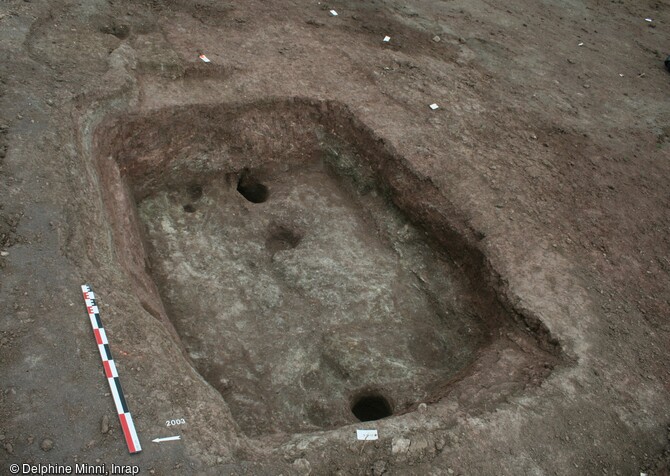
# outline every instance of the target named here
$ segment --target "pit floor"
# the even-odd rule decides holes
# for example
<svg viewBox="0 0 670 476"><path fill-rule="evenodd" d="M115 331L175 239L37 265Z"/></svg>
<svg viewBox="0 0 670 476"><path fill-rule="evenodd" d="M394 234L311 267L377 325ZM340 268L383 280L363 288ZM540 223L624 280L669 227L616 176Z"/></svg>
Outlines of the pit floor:
<svg viewBox="0 0 670 476"><path fill-rule="evenodd" d="M295 432L332 428L357 421L350 409L357 394L376 391L392 402L396 412L434 397L435 391L472 361L487 334L481 317L459 300L459 272L447 258L426 244L423 231L417 230L403 215L374 189L363 195L341 179L320 159L308 165L295 165L263 174L265 179L252 185L268 187L261 204L250 201L238 191L237 182L221 178L202 185L185 183L180 189L163 190L143 200L137 208L149 242L151 270L169 315L196 368L223 395L241 429L251 436L279 431Z"/></svg>

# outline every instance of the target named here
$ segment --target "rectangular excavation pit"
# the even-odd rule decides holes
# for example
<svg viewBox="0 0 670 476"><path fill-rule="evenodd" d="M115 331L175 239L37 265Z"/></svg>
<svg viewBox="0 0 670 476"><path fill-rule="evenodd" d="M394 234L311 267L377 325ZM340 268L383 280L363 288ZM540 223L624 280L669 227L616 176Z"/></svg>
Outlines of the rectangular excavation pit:
<svg viewBox="0 0 670 476"><path fill-rule="evenodd" d="M300 432L327 429L412 411L420 402L435 402L448 393L453 383L477 371L477 361L529 337L518 324L534 328L531 363L535 384L558 362L558 349L540 323L514 311L497 289L497 280L466 227L429 181L418 178L388 146L338 103L278 99L251 104L181 107L109 118L95 133L95 154L119 260L133 281L145 308L170 328L195 368L222 395L243 432L250 436L279 432ZM528 381L505 387L508 394L522 390Z"/></svg>

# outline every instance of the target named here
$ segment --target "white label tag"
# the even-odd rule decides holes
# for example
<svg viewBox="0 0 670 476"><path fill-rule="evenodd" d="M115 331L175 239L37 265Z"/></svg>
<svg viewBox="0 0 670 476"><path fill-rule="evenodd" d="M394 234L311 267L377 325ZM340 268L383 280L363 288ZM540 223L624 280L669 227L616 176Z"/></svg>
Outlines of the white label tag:
<svg viewBox="0 0 670 476"><path fill-rule="evenodd" d="M378 430L374 429L370 429L372 430L356 430L358 440L378 440Z"/></svg>

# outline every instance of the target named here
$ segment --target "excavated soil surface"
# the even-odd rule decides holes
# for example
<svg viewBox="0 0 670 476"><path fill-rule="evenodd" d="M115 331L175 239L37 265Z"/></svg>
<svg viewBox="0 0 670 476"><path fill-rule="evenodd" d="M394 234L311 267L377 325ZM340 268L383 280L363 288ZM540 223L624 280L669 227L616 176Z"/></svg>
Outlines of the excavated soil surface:
<svg viewBox="0 0 670 476"><path fill-rule="evenodd" d="M669 73L664 64L670 42L669 1L525 0L458 0L291 2L195 0L6 0L0 3L0 473L7 474L20 465L107 465L135 465L140 474L161 475L629 475L667 476L670 465L670 144ZM129 454L80 292L82 283L91 285L143 451Z"/></svg>

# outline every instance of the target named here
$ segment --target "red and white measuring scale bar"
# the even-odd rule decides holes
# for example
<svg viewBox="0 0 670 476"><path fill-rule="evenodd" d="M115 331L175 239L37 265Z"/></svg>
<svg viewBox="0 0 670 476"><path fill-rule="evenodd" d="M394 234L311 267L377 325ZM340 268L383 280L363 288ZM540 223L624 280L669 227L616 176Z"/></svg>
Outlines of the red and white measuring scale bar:
<svg viewBox="0 0 670 476"><path fill-rule="evenodd" d="M108 341L100 317L94 294L89 285L82 285L81 287L87 311L101 356L105 374L107 378L129 451L131 454L141 452L141 447L135 427L130 413L127 406L119 379L116 367L112 357Z"/></svg>

